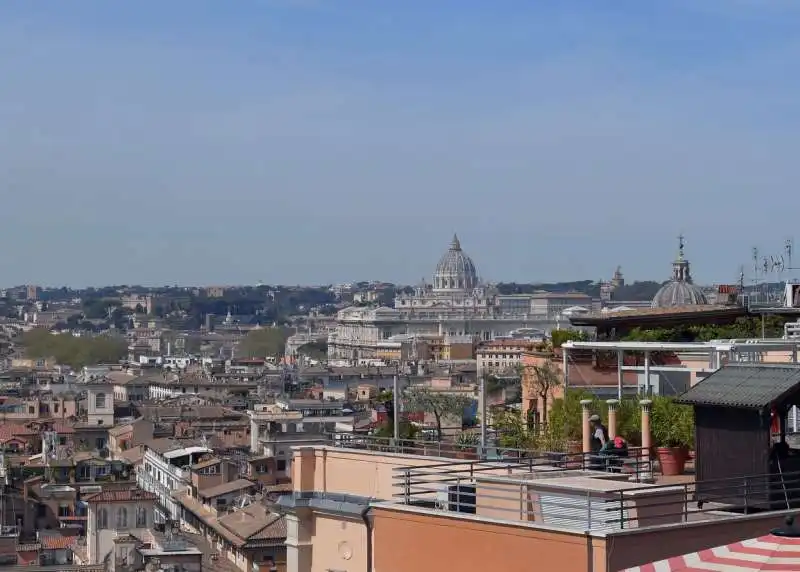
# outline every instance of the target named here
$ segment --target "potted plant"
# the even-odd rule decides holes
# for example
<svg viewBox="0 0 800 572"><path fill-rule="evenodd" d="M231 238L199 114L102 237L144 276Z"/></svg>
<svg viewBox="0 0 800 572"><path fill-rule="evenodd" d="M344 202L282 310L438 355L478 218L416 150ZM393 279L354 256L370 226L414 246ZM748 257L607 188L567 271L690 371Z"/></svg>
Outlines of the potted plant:
<svg viewBox="0 0 800 572"><path fill-rule="evenodd" d="M651 430L661 471L664 476L682 475L685 470L685 466L694 442L694 426L693 409L689 406L678 404L671 398L657 396L653 399L651 413Z"/></svg>
<svg viewBox="0 0 800 572"><path fill-rule="evenodd" d="M480 437L475 431L461 431L456 438L457 451L455 456L460 459L478 459L477 449L480 444Z"/></svg>

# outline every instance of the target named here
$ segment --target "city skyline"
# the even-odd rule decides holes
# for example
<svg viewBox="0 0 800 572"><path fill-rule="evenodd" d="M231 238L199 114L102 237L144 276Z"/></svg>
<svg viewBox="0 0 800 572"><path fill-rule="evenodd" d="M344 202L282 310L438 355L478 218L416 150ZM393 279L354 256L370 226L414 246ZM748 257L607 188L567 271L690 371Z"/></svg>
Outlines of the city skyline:
<svg viewBox="0 0 800 572"><path fill-rule="evenodd" d="M765 255L778 254L793 231L790 190L799 180L792 151L797 129L798 84L790 70L800 47L793 33L800 21L800 4L783 1L681 0L658 6L625 0L602 8L586 0L542 6L512 0L500 10L476 1L384 5L318 0L253 0L225 8L214 2L137 3L137 8L87 1L4 4L0 9L0 73L7 79L0 107L0 180L4 189L0 220L5 246L0 252L3 283L64 284L324 284L373 277L404 284L428 278L455 231L486 281L542 282L608 278L619 264L628 280L668 280L679 232L687 236L687 251L697 283L736 282L740 266L751 268L750 249L757 245Z"/></svg>

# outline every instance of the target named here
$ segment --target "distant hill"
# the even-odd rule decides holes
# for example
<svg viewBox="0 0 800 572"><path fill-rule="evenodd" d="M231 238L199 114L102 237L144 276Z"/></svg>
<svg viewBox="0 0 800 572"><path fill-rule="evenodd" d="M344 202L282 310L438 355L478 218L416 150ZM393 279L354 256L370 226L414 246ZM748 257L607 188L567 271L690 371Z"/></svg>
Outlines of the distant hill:
<svg viewBox="0 0 800 572"><path fill-rule="evenodd" d="M595 297L599 297L600 287L596 281L588 280L579 281L548 283L499 283L497 286L501 294L528 294L537 291L545 291L561 293L568 292L580 292ZM619 288L614 295L615 300L643 301L652 299L664 282L646 281L637 281Z"/></svg>

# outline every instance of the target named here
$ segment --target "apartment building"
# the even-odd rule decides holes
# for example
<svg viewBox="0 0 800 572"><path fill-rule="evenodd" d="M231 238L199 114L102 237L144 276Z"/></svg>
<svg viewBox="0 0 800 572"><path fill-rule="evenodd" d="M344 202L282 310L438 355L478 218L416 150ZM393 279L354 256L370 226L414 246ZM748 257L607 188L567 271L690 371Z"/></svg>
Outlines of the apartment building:
<svg viewBox="0 0 800 572"><path fill-rule="evenodd" d="M504 338L480 343L476 350L477 373L479 377L484 374L513 374L522 363L524 353L534 351L540 342L518 339Z"/></svg>
<svg viewBox="0 0 800 572"><path fill-rule="evenodd" d="M181 508L172 495L173 491L186 489L191 483L191 466L199 462L201 457L212 453L212 449L200 441L184 440L179 441L171 438L153 439L144 445L144 455L136 475L137 484L144 490L153 493L156 500L155 507L155 521L161 523L168 521L179 521L181 514Z"/></svg>
<svg viewBox="0 0 800 572"><path fill-rule="evenodd" d="M77 404L73 396L40 395L28 398L6 396L0 396L0 421L19 421L43 419L67 419L77 414Z"/></svg>
<svg viewBox="0 0 800 572"><path fill-rule="evenodd" d="M85 533L88 518L86 500L93 495L108 490L125 490L135 487L132 468L129 464L96 458L84 453L77 453L74 458L53 461L44 466L32 462L29 470L35 470L42 473L24 481L22 489L25 511L23 519L22 532L31 535L34 531L48 529L81 532Z"/></svg>
<svg viewBox="0 0 800 572"><path fill-rule="evenodd" d="M248 412L250 419L250 450L252 454L275 458L276 475L279 480L287 480L291 476L292 447L326 443L330 440L330 434L338 431L353 432L355 418L352 413L345 411L343 402L335 402L306 399L278 399L275 404L256 406L255 411Z"/></svg>
<svg viewBox="0 0 800 572"><path fill-rule="evenodd" d="M209 457L191 466L191 485L184 490L177 490L173 496L182 508L181 521L182 526L205 539L215 550L218 558L222 558L243 572L285 570L285 549L284 544L286 535L285 520L281 515L271 512L266 503L266 498L259 494L261 483L240 476L240 467L231 460Z"/></svg>
<svg viewBox="0 0 800 572"><path fill-rule="evenodd" d="M471 461L407 454L395 451L365 449L363 438L356 449L326 446L295 448L293 464L293 494L281 497L278 503L287 518L287 572L305 572L315 570L368 570L390 572L488 569L509 572L527 572L533 569L564 572L614 572L688 552L756 537L781 524L789 511L768 509L754 514L743 513L740 506L713 504L711 508L687 503L700 483L650 483L643 479L653 469L645 465L618 473L583 469L583 465L531 457L523 462ZM705 491L715 483L704 483Z"/></svg>
<svg viewBox="0 0 800 572"><path fill-rule="evenodd" d="M125 451L143 444L153 439L154 435L154 425L152 421L142 418L137 418L117 425L108 431L109 438L108 445L111 456L115 458L121 456Z"/></svg>

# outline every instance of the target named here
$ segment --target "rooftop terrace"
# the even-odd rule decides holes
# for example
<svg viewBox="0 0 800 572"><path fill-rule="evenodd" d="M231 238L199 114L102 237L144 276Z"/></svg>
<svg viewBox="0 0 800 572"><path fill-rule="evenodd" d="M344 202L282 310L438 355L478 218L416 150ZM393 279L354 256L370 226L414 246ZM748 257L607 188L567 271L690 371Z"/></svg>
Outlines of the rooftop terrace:
<svg viewBox="0 0 800 572"><path fill-rule="evenodd" d="M766 475L702 482L703 503L696 502L697 482L667 483L646 482L650 468L646 457L629 467L615 463L598 464L596 459L560 453L498 451L495 459L459 459L459 452L437 443L391 445L376 439L355 438L330 446L296 447L292 466L293 494L281 504L289 511L298 506L321 512L315 525L319 531L313 540L315 554L331 550L345 540L331 516L348 505L350 522L369 508L373 519L375 568L387 572L447 565L452 569L467 569L488 553L505 556L492 563L507 571L526 570L519 554L537 553L544 566L557 564L560 570L586 570L586 557L594 558L593 571L613 571L676 555L673 547L679 544L684 552L750 538L779 525L788 512L785 498L768 493L775 487ZM784 474L783 484L787 492L800 489L800 474Z"/></svg>

